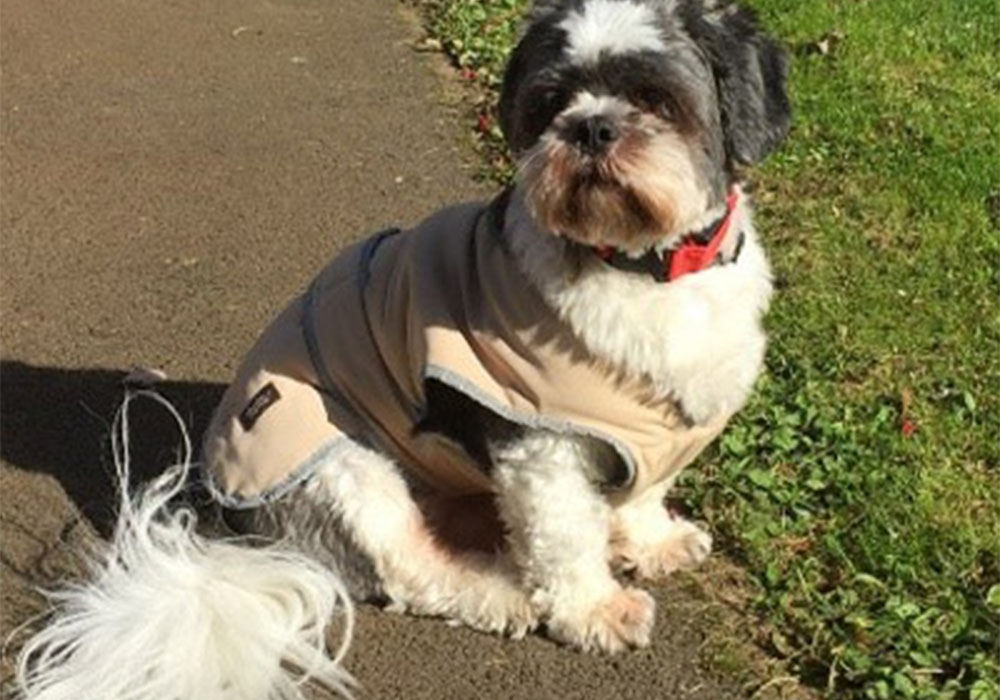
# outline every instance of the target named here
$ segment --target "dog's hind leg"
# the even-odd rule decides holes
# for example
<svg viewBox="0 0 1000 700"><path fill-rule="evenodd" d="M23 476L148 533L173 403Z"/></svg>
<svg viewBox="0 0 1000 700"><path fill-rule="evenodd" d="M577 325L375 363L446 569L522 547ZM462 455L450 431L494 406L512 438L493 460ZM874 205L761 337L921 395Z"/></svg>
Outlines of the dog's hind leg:
<svg viewBox="0 0 1000 700"><path fill-rule="evenodd" d="M501 556L472 551L456 552L437 540L414 499L399 467L384 455L353 443L294 493L285 496L283 533L318 558L333 557L354 594L365 598L376 592L390 601L390 606L416 614L446 617L480 630L520 636L536 626L536 618L527 593L518 584L516 573Z"/></svg>

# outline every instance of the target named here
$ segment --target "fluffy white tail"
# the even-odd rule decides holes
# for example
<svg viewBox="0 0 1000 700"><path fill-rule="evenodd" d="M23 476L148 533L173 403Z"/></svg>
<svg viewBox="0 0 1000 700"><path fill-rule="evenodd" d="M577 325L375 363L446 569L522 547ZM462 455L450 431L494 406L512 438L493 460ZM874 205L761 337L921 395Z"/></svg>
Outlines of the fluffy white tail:
<svg viewBox="0 0 1000 700"><path fill-rule="evenodd" d="M302 698L301 687L310 680L348 697L354 681L339 665L352 637L353 608L342 584L331 572L305 556L273 547L240 546L238 542L206 539L195 533L196 516L191 509L168 504L184 486L190 466L191 445L180 416L166 400L150 391L129 391L116 417L112 440L121 496L119 517L110 547L92 562L93 580L47 594L55 607L51 621L21 651L16 675L23 697L29 700L289 700ZM128 407L136 396L148 396L166 407L178 422L184 439L184 459L134 496L129 495ZM339 611L344 627L343 641L332 659L326 652L325 627Z"/></svg>

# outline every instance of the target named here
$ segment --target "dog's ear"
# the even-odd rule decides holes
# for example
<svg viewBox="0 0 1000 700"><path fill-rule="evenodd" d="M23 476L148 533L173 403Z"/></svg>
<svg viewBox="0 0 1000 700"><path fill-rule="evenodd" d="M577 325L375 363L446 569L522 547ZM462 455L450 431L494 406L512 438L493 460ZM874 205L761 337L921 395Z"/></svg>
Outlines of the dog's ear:
<svg viewBox="0 0 1000 700"><path fill-rule="evenodd" d="M525 39L521 38L508 60L504 73L498 104L498 117L499 125L510 150L516 154L520 149L519 140L515 131L514 109L518 88L527 70L527 61L523 46Z"/></svg>
<svg viewBox="0 0 1000 700"><path fill-rule="evenodd" d="M499 124L510 149L515 155L532 146L540 133L548 125L547 120L554 116L544 109L544 104L519 104L523 99L522 88L533 73L558 61L563 49L563 33L556 29L553 20L549 18L531 22L512 53L506 67L500 93L498 108Z"/></svg>
<svg viewBox="0 0 1000 700"><path fill-rule="evenodd" d="M724 1L706 12L702 0L687 3L686 24L688 32L708 57L715 75L727 156L732 163L748 165L758 162L778 146L787 134L791 120L791 109L786 92L787 72L787 54L777 43L761 32L753 12Z"/></svg>

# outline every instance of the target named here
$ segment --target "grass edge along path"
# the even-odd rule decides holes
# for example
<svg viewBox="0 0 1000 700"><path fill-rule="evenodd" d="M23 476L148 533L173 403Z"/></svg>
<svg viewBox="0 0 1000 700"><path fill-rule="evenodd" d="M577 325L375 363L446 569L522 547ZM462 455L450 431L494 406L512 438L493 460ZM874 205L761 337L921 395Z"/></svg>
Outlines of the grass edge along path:
<svg viewBox="0 0 1000 700"><path fill-rule="evenodd" d="M745 567L759 591L751 605L771 630L765 646L813 686L832 697L1000 699L1000 177L1000 17L993 0L927 4L914 0L759 0L750 3L792 53L791 91L797 117L788 144L752 175L761 229L774 264L779 290L768 323L771 339L766 370L752 399L715 448L686 473L681 491L696 514L710 522L723 552ZM525 5L524 0L416 0L429 32L426 47L447 53L472 89L475 125L488 176L502 182L513 175L496 122L495 101L503 64Z"/></svg>

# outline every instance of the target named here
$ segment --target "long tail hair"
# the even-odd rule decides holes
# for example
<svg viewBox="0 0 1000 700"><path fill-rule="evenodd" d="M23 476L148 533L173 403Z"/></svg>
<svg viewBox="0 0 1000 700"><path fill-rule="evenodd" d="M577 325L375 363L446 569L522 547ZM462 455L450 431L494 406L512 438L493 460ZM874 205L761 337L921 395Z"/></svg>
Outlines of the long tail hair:
<svg viewBox="0 0 1000 700"><path fill-rule="evenodd" d="M45 627L25 644L17 661L16 682L24 700L298 700L309 682L341 696L350 696L355 681L340 665L353 635L353 609L345 588L336 575L313 560L276 544L264 547L233 540L209 540L195 531L197 517L191 508L171 502L185 486L191 467L192 447L182 420L172 405L154 391L128 389L112 428L112 446L120 496L118 519L112 541L89 560L90 580L45 593L53 608ZM150 398L166 408L178 423L183 437L183 460L134 494L129 494L129 405L138 397ZM326 650L326 627L337 616L342 624L342 640L332 657Z"/></svg>

